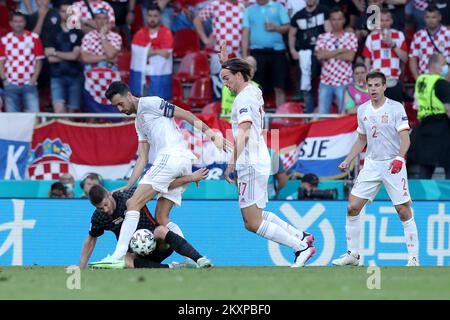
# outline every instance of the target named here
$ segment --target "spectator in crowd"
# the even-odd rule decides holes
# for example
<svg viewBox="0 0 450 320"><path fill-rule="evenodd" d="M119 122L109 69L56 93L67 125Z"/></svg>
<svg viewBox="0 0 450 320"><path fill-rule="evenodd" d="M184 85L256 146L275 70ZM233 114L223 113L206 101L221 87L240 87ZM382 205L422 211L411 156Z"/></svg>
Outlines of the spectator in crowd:
<svg viewBox="0 0 450 320"><path fill-rule="evenodd" d="M20 112L22 101L27 112L39 112L39 101L37 87L37 80L41 70L44 53L41 41L37 34L25 30L26 18L21 12L13 12L10 17L10 24L12 31L0 39L0 76L2 80L5 93L5 110L8 112Z"/></svg>
<svg viewBox="0 0 450 320"><path fill-rule="evenodd" d="M448 0L434 0L433 2L436 6L440 12L442 17L442 24L447 27L450 27L450 4Z"/></svg>
<svg viewBox="0 0 450 320"><path fill-rule="evenodd" d="M268 195L269 199L278 199L278 195L280 190L285 186L288 180L288 177L285 170L284 165L281 158L279 154L271 149L269 151L271 158L271 174L268 181Z"/></svg>
<svg viewBox="0 0 450 320"><path fill-rule="evenodd" d="M265 93L275 91L276 106L278 106L284 103L286 99L285 89L288 76L288 63L286 49L283 39L283 34L287 33L289 29L289 18L287 14L287 10L282 4L268 1L270 0L257 0L256 3L248 7L245 11L243 24L242 53L244 58L250 53L256 60L258 65L258 69L255 74L254 80L261 84Z"/></svg>
<svg viewBox="0 0 450 320"><path fill-rule="evenodd" d="M56 8L50 7L50 0L36 0L38 10L31 14L27 15L27 22L26 29L31 31L40 35L42 40L44 35L48 35L51 36L56 28L60 22L60 18L58 10Z"/></svg>
<svg viewBox="0 0 450 320"><path fill-rule="evenodd" d="M50 198L67 198L67 194L66 187L60 182L55 182L51 185L48 196Z"/></svg>
<svg viewBox="0 0 450 320"><path fill-rule="evenodd" d="M347 30L352 32L356 28L358 17L362 14L360 13L365 11L363 5L366 0L320 0L320 4L325 7L329 10L335 7L340 7L345 17L344 29L351 28Z"/></svg>
<svg viewBox="0 0 450 320"><path fill-rule="evenodd" d="M306 7L306 0L287 0L286 7L288 11L288 16L291 18L298 12Z"/></svg>
<svg viewBox="0 0 450 320"><path fill-rule="evenodd" d="M431 55L436 52L442 54L448 63L450 63L450 28L441 25L441 14L435 5L431 4L425 9L425 22L426 26L425 29L420 30L415 33L410 49L409 58L409 66L414 79L417 79L420 74L428 73L428 63Z"/></svg>
<svg viewBox="0 0 450 320"><path fill-rule="evenodd" d="M83 36L82 31L78 29L69 29L67 22L69 15L70 0L63 0L59 8L59 17L60 22L55 31L50 37L44 36L43 41L45 49L45 53L50 64L50 76L51 90L53 109L55 113L73 112L80 109L83 80L83 67L79 60L81 49L81 43Z"/></svg>
<svg viewBox="0 0 450 320"><path fill-rule="evenodd" d="M213 49L214 53L210 54L210 67L213 93L216 98L220 98L223 84L220 75L221 65L217 54L220 50L221 45L225 40L229 55L241 56L240 48L242 37L242 24L245 7L236 0L214 0L202 9L194 19L194 26L203 44L208 48ZM205 31L204 24L202 24L210 19L212 20L212 33L208 36Z"/></svg>
<svg viewBox="0 0 450 320"><path fill-rule="evenodd" d="M392 28L400 31L404 31L405 29L405 25L406 17L405 10L406 4L411 0L384 0L383 4L384 8L385 8L391 12L391 14L393 21Z"/></svg>
<svg viewBox="0 0 450 320"><path fill-rule="evenodd" d="M421 121L418 127L414 129L411 135L411 146L407 155L408 163L408 174L411 179L431 179L436 166L444 167L446 179L450 179L450 83L444 79L449 74L449 67L443 55L437 53L433 53L430 58L429 67L429 73L420 75L415 84L415 102L418 109L418 119Z"/></svg>
<svg viewBox="0 0 450 320"><path fill-rule="evenodd" d="M94 173L87 173L82 179L80 183L80 186L84 193L83 192L82 198L88 198L89 192L93 185L99 185L103 186L103 179L100 174Z"/></svg>
<svg viewBox="0 0 450 320"><path fill-rule="evenodd" d="M82 40L81 51L81 60L84 64L85 78L84 105L89 112L118 112L116 108L112 108L104 96L105 88L112 82L121 79L117 70L117 56L121 50L122 46L122 40L119 34L111 31L111 24L108 15L108 11L103 8L98 8L95 12L96 29L85 35Z"/></svg>
<svg viewBox="0 0 450 320"><path fill-rule="evenodd" d="M380 11L383 7L384 0L367 0L367 8L365 8L365 1L360 4L364 9L361 14L357 21L356 27L357 29L355 33L359 42L363 44L370 31L381 28L377 24L379 21L375 15L378 10L373 10L366 11L370 7L377 6Z"/></svg>
<svg viewBox="0 0 450 320"><path fill-rule="evenodd" d="M106 10L110 25L113 27L115 26L115 14L113 9L109 3L101 0L82 0L73 3L72 10L73 14L78 15L80 19L81 24L81 28L85 34L96 29L97 27L95 19L95 15L97 10L102 9ZM86 5L89 4L89 6Z"/></svg>
<svg viewBox="0 0 450 320"><path fill-rule="evenodd" d="M343 113L343 99L345 90L347 86L352 80L352 64L358 47L357 39L354 33L344 31L345 18L344 14L340 8L336 7L330 11L330 16L331 31L320 35L317 41L315 49L317 58L322 62L319 91L319 113L326 114L330 112L334 96L336 98L339 113Z"/></svg>
<svg viewBox="0 0 450 320"><path fill-rule="evenodd" d="M148 26L140 29L135 35L133 39L133 43L144 47L148 46L146 73L146 83L144 91L144 95L157 96L169 101L172 97L172 65L173 37L171 32L168 27L161 25L161 9L156 5L149 6L147 20ZM138 53L136 51L132 51L133 55Z"/></svg>
<svg viewBox="0 0 450 320"><path fill-rule="evenodd" d="M345 113L350 114L356 114L358 107L370 99L368 91L367 83L366 78L368 71L366 65L362 63L356 63L353 69L353 82L347 86L344 97L344 103Z"/></svg>
<svg viewBox="0 0 450 320"><path fill-rule="evenodd" d="M412 0L413 6L413 12L414 18L415 30L420 30L424 28L425 26L424 21L424 17L425 11L429 5L432 1L433 0Z"/></svg>
<svg viewBox="0 0 450 320"><path fill-rule="evenodd" d="M318 4L318 0L306 0L306 7L298 12L292 17L289 33L289 46L292 58L298 60L300 69L300 90L303 94L305 105L305 113L313 113L315 107L314 94L312 86L312 79L320 76L320 65L314 53L316 42L320 34L325 33L325 25L329 28L328 14L328 10L324 7Z"/></svg>
<svg viewBox="0 0 450 320"><path fill-rule="evenodd" d="M74 193L75 181L73 176L69 173L65 173L60 176L59 182L63 184L66 190L66 197L69 198L74 198Z"/></svg>
<svg viewBox="0 0 450 320"><path fill-rule="evenodd" d="M385 95L387 98L403 103L403 86L400 80L401 68L401 62L406 63L407 59L407 46L403 32L391 28L393 21L391 11L382 8L380 16L381 29L373 30L366 39L363 55L365 59L365 63L369 71L376 71L384 73L387 79Z"/></svg>
<svg viewBox="0 0 450 320"><path fill-rule="evenodd" d="M37 11L38 11L37 1L35 0L19 0L18 8L17 12L18 11L24 14L24 15L28 15L36 12Z"/></svg>

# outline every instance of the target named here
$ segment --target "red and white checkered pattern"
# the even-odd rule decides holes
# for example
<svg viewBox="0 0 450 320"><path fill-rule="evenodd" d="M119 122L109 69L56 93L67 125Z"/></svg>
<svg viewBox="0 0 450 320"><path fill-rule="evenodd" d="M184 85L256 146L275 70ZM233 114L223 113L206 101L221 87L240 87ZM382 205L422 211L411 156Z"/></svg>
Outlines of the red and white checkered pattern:
<svg viewBox="0 0 450 320"><path fill-rule="evenodd" d="M414 57L418 59L419 63L419 74L428 73L428 65L429 59L432 54L437 51L430 39L425 28L415 33L412 43L411 42L409 57ZM440 51L446 59L447 63L450 63L450 29L444 26L441 26L438 32L432 37L435 44Z"/></svg>
<svg viewBox="0 0 450 320"><path fill-rule="evenodd" d="M83 22L87 20L92 20L93 18L89 10L84 1L77 1L79 2L74 2L72 5L73 14L79 16L80 20ZM94 14L96 10L100 8L103 8L107 10L110 23L115 24L115 18L114 11L111 5L108 3L104 1L100 0L90 0L89 3Z"/></svg>
<svg viewBox="0 0 450 320"><path fill-rule="evenodd" d="M18 37L11 32L0 39L0 60L4 60L4 73L9 83L17 85L25 85L29 83L35 71L36 59L44 59L44 53L41 41L36 33L25 31L24 34Z"/></svg>
<svg viewBox="0 0 450 320"><path fill-rule="evenodd" d="M418 9L422 11L424 11L428 6L431 1L432 0L413 0L413 4L414 8Z"/></svg>
<svg viewBox="0 0 450 320"><path fill-rule="evenodd" d="M300 149L296 146L295 147L286 153L282 154L280 152L280 157L286 171L291 167L298 161L299 154L298 150Z"/></svg>
<svg viewBox="0 0 450 320"><path fill-rule="evenodd" d="M220 52L220 44L225 40L229 49L234 53L240 52L240 48L242 35L242 26L245 7L238 2L233 3L223 0L218 0L212 2L200 11L199 15L203 21L212 18L213 20L213 31L216 41L214 48L215 51Z"/></svg>
<svg viewBox="0 0 450 320"><path fill-rule="evenodd" d="M102 44L101 35L97 30L93 30L85 35L82 40L81 50L88 53L95 55L105 55L105 51ZM107 40L112 46L118 50L121 50L122 46L122 39L119 34L110 31L107 35Z"/></svg>
<svg viewBox="0 0 450 320"><path fill-rule="evenodd" d="M382 41L383 35L381 31L377 30L371 33L366 39L365 46L363 52L363 57L371 59L372 66L372 70L384 73L387 78L399 79L401 73L400 60L395 52L387 43ZM394 29L390 29L389 32L392 40L398 48L406 53L408 49L405 41L405 37L403 33Z"/></svg>
<svg viewBox="0 0 450 320"><path fill-rule="evenodd" d="M121 80L119 72L117 72L107 68L94 68L90 70L85 72L85 82L84 87L89 93L97 103L104 105L110 104L105 96L105 92L109 86L113 81L117 81Z"/></svg>
<svg viewBox="0 0 450 320"><path fill-rule="evenodd" d="M69 171L69 163L60 161L44 161L46 162L41 162L34 165L29 166L28 168L29 180L59 180L61 174L68 173Z"/></svg>
<svg viewBox="0 0 450 320"><path fill-rule="evenodd" d="M320 79L322 83L335 86L346 85L352 81L352 62L332 58L327 60L323 61L321 75ZM339 37L337 37L328 31L327 33L320 34L314 50L318 51L322 50L331 51L338 49L346 49L357 52L358 42L355 34L351 32L345 32Z"/></svg>

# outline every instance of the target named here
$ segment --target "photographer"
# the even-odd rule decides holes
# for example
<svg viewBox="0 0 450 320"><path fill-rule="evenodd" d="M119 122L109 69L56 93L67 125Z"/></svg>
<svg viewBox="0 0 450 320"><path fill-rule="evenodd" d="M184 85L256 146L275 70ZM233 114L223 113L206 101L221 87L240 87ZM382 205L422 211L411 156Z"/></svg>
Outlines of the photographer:
<svg viewBox="0 0 450 320"><path fill-rule="evenodd" d="M337 200L337 189L332 189L320 190L318 189L319 181L319 177L312 173L308 173L303 176L302 180L300 187L298 190L297 200Z"/></svg>

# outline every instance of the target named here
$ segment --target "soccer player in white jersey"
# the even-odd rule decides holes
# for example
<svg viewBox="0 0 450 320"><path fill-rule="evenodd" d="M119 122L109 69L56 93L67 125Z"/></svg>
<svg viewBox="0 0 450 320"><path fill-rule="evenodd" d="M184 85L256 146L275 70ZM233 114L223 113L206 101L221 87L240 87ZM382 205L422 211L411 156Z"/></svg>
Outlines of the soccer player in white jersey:
<svg viewBox="0 0 450 320"><path fill-rule="evenodd" d="M263 137L263 126L264 116L262 91L250 83L250 65L243 59L234 58L226 61L222 64L221 77L225 85L237 95L232 106L232 128L235 141L234 149L225 173L225 178L229 182L234 184L234 180L230 178L230 174L236 170L239 199L239 204L244 221L246 229L268 239L287 246L293 249L295 253L295 260L292 267L303 267L308 259L315 253L315 249L312 245L314 238L311 234L297 229L281 219L273 213L268 211L263 211L268 200L267 186L271 168L271 162L267 146Z"/></svg>
<svg viewBox="0 0 450 320"><path fill-rule="evenodd" d="M144 205L159 194L155 214L156 220L159 225L165 226L171 231L183 236L178 226L169 220L169 213L173 205L181 206L182 193L185 191L186 185L169 190L169 184L178 177L191 174L192 162L196 158L189 148L175 122L174 117L185 120L203 132L220 150L230 148L231 143L224 139L191 113L176 106L156 96L144 97L139 98L132 95L127 84L121 81L111 83L105 94L112 104L117 107L119 111L128 115L136 114L135 124L139 142L138 147L138 159L126 186L114 191L123 191L131 188L136 183L143 172L148 162L148 156L150 147L155 150L156 157L152 166L141 179L136 190L133 195L127 202L127 210L114 253L103 260L90 264L94 265L99 263L103 265L110 263L112 268L117 264L121 263L127 251L131 237L136 230L139 219L139 212ZM196 262L202 267L211 267L211 262L206 258Z"/></svg>
<svg viewBox="0 0 450 320"><path fill-rule="evenodd" d="M386 78L384 74L379 72L372 72L367 75L367 82L370 100L358 107L357 113L358 129L358 138L351 151L343 162L339 165L339 169L345 171L354 158L367 146L364 166L356 180L348 201L346 225L347 253L332 261L333 265L341 266L348 265L355 266L359 265L360 233L360 212L366 203L373 200L378 192L382 183L384 185L403 225L409 259L408 258L407 266L419 266L419 258L418 236L416 224L410 206L411 200L408 188L407 173L404 158L410 145L408 117L402 104L385 97L384 93L386 89Z"/></svg>

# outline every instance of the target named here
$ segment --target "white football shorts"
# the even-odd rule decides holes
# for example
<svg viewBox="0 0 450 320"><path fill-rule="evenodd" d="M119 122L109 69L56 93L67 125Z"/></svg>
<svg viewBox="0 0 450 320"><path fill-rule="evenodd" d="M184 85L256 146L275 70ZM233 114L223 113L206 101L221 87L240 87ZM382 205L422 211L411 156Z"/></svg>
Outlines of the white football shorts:
<svg viewBox="0 0 450 320"><path fill-rule="evenodd" d="M256 203L257 207L263 209L266 205L268 201L268 183L269 175L260 173L256 171L251 167L241 170L237 171L237 177L239 200L239 204L240 208L246 208Z"/></svg>

